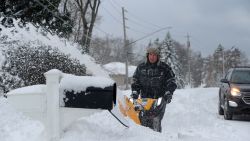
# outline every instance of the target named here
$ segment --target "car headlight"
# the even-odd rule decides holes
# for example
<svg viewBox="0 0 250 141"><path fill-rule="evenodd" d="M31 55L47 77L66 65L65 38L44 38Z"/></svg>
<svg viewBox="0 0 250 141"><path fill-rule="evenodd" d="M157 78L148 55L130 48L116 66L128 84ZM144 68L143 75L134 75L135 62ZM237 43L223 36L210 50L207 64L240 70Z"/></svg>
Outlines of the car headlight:
<svg viewBox="0 0 250 141"><path fill-rule="evenodd" d="M240 96L241 94L239 89L237 88L231 88L231 92L230 90L232 96Z"/></svg>

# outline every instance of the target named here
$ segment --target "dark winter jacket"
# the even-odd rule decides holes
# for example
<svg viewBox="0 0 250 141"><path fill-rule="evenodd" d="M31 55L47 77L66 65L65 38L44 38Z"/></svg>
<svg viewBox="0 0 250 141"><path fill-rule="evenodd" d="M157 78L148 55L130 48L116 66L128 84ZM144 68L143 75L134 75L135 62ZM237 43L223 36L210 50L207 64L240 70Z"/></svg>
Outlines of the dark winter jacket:
<svg viewBox="0 0 250 141"><path fill-rule="evenodd" d="M172 70L166 63L162 62L159 61L158 63L152 64L148 62L141 63L137 68L133 76L133 82L131 86L132 87L132 91L137 91L137 93L141 95L142 98L157 98L161 97L166 93L164 92L169 91L172 93L174 92L177 86L175 80L175 75Z"/></svg>

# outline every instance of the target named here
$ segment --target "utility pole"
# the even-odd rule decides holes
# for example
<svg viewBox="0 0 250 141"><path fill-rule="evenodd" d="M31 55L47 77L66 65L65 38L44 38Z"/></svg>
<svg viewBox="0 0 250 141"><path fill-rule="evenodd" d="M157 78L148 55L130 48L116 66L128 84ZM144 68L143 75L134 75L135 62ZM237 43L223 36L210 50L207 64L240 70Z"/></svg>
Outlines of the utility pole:
<svg viewBox="0 0 250 141"><path fill-rule="evenodd" d="M191 88L191 51L190 46L191 48L190 39L189 40L190 37L188 33L187 34L186 38L187 36L187 48L188 62L188 81Z"/></svg>
<svg viewBox="0 0 250 141"><path fill-rule="evenodd" d="M225 73L225 59L224 48L220 43L216 51L220 56L221 53L222 57L222 77L224 77Z"/></svg>
<svg viewBox="0 0 250 141"><path fill-rule="evenodd" d="M126 9L125 11L124 7L122 7L122 11L123 23L124 39L124 46L126 55L125 70L126 74L125 75L125 81L126 87L125 88L127 91L128 87L128 49L127 44L126 29L126 25L125 20L127 20L126 16L125 18L125 13Z"/></svg>
<svg viewBox="0 0 250 141"><path fill-rule="evenodd" d="M225 74L225 60L224 47L222 50L222 65L223 69L222 67L223 78Z"/></svg>

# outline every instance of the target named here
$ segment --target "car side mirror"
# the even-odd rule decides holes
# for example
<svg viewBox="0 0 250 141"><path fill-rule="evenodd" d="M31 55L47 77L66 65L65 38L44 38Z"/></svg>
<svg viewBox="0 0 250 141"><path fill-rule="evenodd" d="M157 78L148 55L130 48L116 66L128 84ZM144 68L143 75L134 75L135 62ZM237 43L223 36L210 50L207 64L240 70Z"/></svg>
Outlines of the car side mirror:
<svg viewBox="0 0 250 141"><path fill-rule="evenodd" d="M228 80L224 78L225 79L221 79L220 82L225 83L229 83L229 81Z"/></svg>

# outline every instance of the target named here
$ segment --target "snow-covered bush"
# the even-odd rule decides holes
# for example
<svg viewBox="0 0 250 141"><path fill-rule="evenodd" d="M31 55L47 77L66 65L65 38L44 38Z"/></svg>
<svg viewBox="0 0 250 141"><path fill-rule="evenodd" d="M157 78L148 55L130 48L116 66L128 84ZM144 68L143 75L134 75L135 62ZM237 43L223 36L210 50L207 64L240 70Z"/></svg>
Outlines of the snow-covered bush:
<svg viewBox="0 0 250 141"><path fill-rule="evenodd" d="M103 70L99 64L96 64L94 58L86 54L82 54L80 50L79 44L73 43L64 38L61 38L55 35L49 33L40 28L36 28L33 24L27 23L24 25L20 24L19 20L13 19L12 26L5 26L9 24L0 24L0 91L4 88L6 93L8 90L23 86L41 83L45 83L45 79L43 73L50 69L58 69L65 73L68 73L78 75L92 75L96 76L109 77L107 72ZM0 15L0 22L2 18ZM14 81L16 83L11 83Z"/></svg>
<svg viewBox="0 0 250 141"><path fill-rule="evenodd" d="M37 84L45 84L45 78L43 74L49 70L54 69L58 69L63 72L78 75L86 75L86 69L85 65L81 65L78 60L70 58L68 55L61 53L58 49L47 46L32 46L32 43L29 44L25 44L17 46L13 46L13 44L8 47L2 51L5 56L5 59L2 66L2 72L7 73L9 77L3 77L7 75L0 75L0 84L5 87L7 87L3 89L7 90L18 87L23 85L25 86Z"/></svg>
<svg viewBox="0 0 250 141"><path fill-rule="evenodd" d="M24 86L24 81L17 76L11 75L7 72L2 72L0 75L0 93L5 93L12 89L18 88Z"/></svg>

